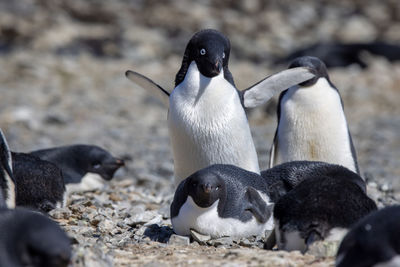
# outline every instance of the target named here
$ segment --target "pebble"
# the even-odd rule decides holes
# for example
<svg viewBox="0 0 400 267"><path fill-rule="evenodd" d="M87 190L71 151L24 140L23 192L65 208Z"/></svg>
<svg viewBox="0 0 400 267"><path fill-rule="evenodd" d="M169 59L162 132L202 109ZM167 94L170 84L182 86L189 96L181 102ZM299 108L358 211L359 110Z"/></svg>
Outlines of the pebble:
<svg viewBox="0 0 400 267"><path fill-rule="evenodd" d="M175 235L177 234L172 234L169 239L168 244L171 245L186 246L190 244L190 238L185 236Z"/></svg>

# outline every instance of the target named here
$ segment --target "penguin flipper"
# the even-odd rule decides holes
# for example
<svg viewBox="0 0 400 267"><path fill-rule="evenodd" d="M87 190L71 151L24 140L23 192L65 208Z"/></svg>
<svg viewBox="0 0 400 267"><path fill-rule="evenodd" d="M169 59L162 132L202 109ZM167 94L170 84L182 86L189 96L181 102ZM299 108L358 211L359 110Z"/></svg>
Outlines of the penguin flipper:
<svg viewBox="0 0 400 267"><path fill-rule="evenodd" d="M1 161L0 166L3 166L4 169L11 178L12 179L13 179L12 170L12 159L11 152L8 145L7 141L1 129L0 130L0 163Z"/></svg>
<svg viewBox="0 0 400 267"><path fill-rule="evenodd" d="M268 77L241 92L243 101L244 108L253 108L265 103L269 100L274 96L291 87L298 84L311 79L315 77L315 74L311 73L310 69L303 67L296 67L279 72Z"/></svg>
<svg viewBox="0 0 400 267"><path fill-rule="evenodd" d="M130 80L136 84L150 92L151 94L161 100L163 104L167 107L169 107L169 97L170 93L165 89L156 83L154 81L143 75L134 71L128 70L125 72L125 76Z"/></svg>
<svg viewBox="0 0 400 267"><path fill-rule="evenodd" d="M273 204L268 205L265 200L263 200L257 190L252 187L248 187L245 194L245 198L247 201L246 206L246 210L251 212L256 219L258 221L262 223L266 223L272 214L273 206Z"/></svg>

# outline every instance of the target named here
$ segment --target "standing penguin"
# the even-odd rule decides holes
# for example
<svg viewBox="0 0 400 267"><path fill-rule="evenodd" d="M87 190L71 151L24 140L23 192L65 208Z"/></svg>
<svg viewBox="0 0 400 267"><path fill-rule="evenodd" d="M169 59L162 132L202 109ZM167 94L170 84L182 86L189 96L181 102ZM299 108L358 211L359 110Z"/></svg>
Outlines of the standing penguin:
<svg viewBox="0 0 400 267"><path fill-rule="evenodd" d="M306 56L295 59L288 68L305 67L310 68L315 75L315 77L307 81L291 87L280 94L277 114L278 116L278 123L270 155L270 167L285 162L298 160L322 161L344 166L353 171L359 173L356 155L344 112L341 97L338 90L330 81L325 64L319 58Z"/></svg>
<svg viewBox="0 0 400 267"><path fill-rule="evenodd" d="M246 237L265 234L265 230L273 230L272 212L273 204L269 203L269 198L266 190L267 186L263 178L258 174L244 170L232 165L215 164L196 172L180 183L175 193L173 201L171 205L171 220L174 231L180 235L190 235L190 230L193 229L198 232L216 238L225 236Z"/></svg>
<svg viewBox="0 0 400 267"><path fill-rule="evenodd" d="M230 40L218 31L209 29L197 32L190 40L185 50L181 66L175 78L175 88L171 93L144 76L132 71L127 71L126 76L138 85L163 95L164 100L169 103L168 124L173 153L175 178L176 185L185 178L195 172L212 164L231 164L253 172L260 173L256 152L244 108L251 108L266 102L274 95L289 87L310 79L315 76L306 68L302 67L284 71L263 80L244 91L238 91L228 67L230 52ZM169 96L169 100L165 99Z"/></svg>
<svg viewBox="0 0 400 267"><path fill-rule="evenodd" d="M12 171L12 160L11 153L9 148L5 136L0 128L0 188L2 192L2 196L8 208L14 208L16 203L15 182Z"/></svg>

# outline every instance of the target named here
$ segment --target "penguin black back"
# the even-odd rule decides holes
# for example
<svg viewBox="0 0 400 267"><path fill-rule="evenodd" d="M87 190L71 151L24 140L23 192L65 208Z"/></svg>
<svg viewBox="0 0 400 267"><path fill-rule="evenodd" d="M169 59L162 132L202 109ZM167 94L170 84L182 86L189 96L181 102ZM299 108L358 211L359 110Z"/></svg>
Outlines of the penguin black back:
<svg viewBox="0 0 400 267"><path fill-rule="evenodd" d="M281 197L294 188L303 181L308 178L328 176L335 179L345 178L355 183L366 193L366 186L364 181L355 173L342 166L339 165L316 161L292 161L277 165L272 168L262 171L261 175L265 180L268 185L268 194L272 201L276 203L279 199Z"/></svg>
<svg viewBox="0 0 400 267"><path fill-rule="evenodd" d="M357 223L344 238L340 246L337 254L336 265L338 267L361 267L374 266L380 263L384 266L398 266L400 262L399 256L400 254L400 206L397 205L384 208L369 215L364 218ZM393 264L384 265L383 263L388 263L390 262Z"/></svg>
<svg viewBox="0 0 400 267"><path fill-rule="evenodd" d="M47 212L57 207L58 206L63 206L65 189L64 181L61 170L54 164L50 162L42 160L35 156L29 154L12 152L14 176L16 181L16 202L17 206L23 206L37 209L43 212Z"/></svg>
<svg viewBox="0 0 400 267"><path fill-rule="evenodd" d="M354 181L354 177L349 179L346 175L337 175L336 177L324 176L319 176L307 178L292 190L278 200L274 209L274 217L279 223L278 229L276 229L281 237L286 235L291 232L298 232L301 239L305 240L303 245L308 245L317 240L323 240L330 234L330 230L334 228L349 228L357 221L371 212L377 209L376 205ZM285 248L289 246L293 249L301 249L285 243L285 236L278 241L278 246ZM361 177L358 177L359 182L363 182Z"/></svg>
<svg viewBox="0 0 400 267"><path fill-rule="evenodd" d="M9 210L3 208L0 212L0 266L32 266L39 267L44 266L59 267L63 267L68 265L71 255L70 240L57 224L44 216L32 211L21 209Z"/></svg>
<svg viewBox="0 0 400 267"><path fill-rule="evenodd" d="M36 156L43 160L51 162L57 165L62 170L65 181L65 183L79 183L84 175L89 172L99 174L104 180L111 180L114 174L120 167L124 165L124 161L122 159L118 159L114 157L107 151L97 146L89 145L72 145L68 146L56 147L42 150L32 151L31 154Z"/></svg>
<svg viewBox="0 0 400 267"><path fill-rule="evenodd" d="M177 86L184 80L187 71L191 62L195 61L201 74L207 77L211 78L219 74L220 71L223 67L224 73L224 78L235 87L232 75L229 70L228 66L230 51L230 42L228 38L218 31L211 29L205 29L194 34L186 47L183 58L181 67L176 75L175 82L175 86Z"/></svg>

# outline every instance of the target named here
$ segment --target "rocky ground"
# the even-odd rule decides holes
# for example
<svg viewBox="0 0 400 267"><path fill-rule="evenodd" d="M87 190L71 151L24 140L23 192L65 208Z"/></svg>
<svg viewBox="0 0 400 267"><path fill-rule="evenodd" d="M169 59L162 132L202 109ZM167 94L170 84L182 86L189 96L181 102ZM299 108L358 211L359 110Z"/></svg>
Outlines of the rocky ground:
<svg viewBox="0 0 400 267"><path fill-rule="evenodd" d="M107 148L114 154L125 158L128 164L104 190L72 195L68 206L50 213L74 240L72 266L129 266L198 265L333 266L333 257L321 257L324 253L305 254L268 251L262 249L262 241L257 239L234 240L228 238L211 241L195 241L173 235L169 219L169 207L173 194L172 180L173 166L166 124L167 111L160 102L129 82L124 76L125 69L133 69L149 76L170 89L186 44L192 34L200 28L211 27L219 29L228 35L232 43L230 68L239 88L245 88L268 75L286 67L272 64L273 60L316 40L326 41L337 40L346 42L380 40L400 43L400 5L398 1L321 1L272 1L267 4L260 1L220 1L216 3L191 1L74 1L5 0L0 2L0 125L6 135L13 150L22 151L74 143L91 143ZM331 80L340 90L356 148L362 173L369 183L368 192L380 207L398 202L400 187L400 115L400 63L390 63L384 59L365 54L364 58L370 66L364 70L357 66L330 70ZM249 117L262 168L267 168L268 154L276 124L273 101L264 107L251 111Z"/></svg>

